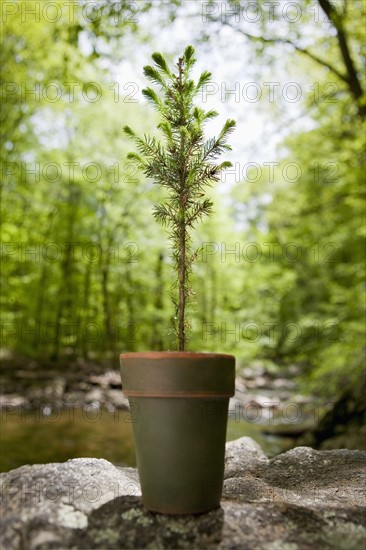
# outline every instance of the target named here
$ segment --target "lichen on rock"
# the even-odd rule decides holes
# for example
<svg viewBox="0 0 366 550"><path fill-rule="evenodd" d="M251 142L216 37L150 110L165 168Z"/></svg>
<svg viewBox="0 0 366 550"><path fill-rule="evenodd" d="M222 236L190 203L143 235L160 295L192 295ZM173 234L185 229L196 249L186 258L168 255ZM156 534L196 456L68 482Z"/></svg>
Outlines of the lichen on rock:
<svg viewBox="0 0 366 550"><path fill-rule="evenodd" d="M143 508L137 472L134 468L119 468L103 459L75 459L59 464L25 466L0 475L2 531L1 548L8 550L92 549L135 548L157 549L161 548L218 549L257 548L264 550L311 550L315 549L358 550L365 547L366 538L365 521L365 486L366 452L342 450L316 451L308 447L299 447L271 459L267 458L258 444L252 439L245 437L227 444L224 488L221 507L206 514L181 516L167 516L150 512Z"/></svg>

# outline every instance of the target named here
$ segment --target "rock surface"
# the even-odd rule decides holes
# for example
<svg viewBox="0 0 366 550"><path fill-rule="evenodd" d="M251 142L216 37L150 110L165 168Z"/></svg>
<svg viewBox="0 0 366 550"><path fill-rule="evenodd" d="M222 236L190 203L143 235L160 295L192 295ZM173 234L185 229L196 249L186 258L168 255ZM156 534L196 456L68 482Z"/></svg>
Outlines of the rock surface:
<svg viewBox="0 0 366 550"><path fill-rule="evenodd" d="M345 450L317 451L307 447L299 447L269 460L252 439L244 437L227 444L224 490L221 508L196 516L167 516L148 512L142 507L137 471L131 468L118 468L102 459L74 459L62 464L24 466L1 475L2 516L2 532L1 549L8 550L148 548L156 548L294 550L318 549L357 550L365 548L366 537L365 522L365 486L366 452Z"/></svg>

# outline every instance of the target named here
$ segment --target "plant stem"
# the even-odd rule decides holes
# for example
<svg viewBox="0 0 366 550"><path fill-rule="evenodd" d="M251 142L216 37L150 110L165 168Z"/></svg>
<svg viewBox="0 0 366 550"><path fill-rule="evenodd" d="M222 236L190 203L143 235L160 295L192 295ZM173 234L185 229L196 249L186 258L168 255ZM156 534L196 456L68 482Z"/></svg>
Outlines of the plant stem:
<svg viewBox="0 0 366 550"><path fill-rule="evenodd" d="M184 141L181 135L180 143L181 151L180 150L181 160L180 191L180 216L178 262L179 296L178 307L178 347L179 351L184 351L186 342L185 325L186 294L187 290L186 242L186 225L185 212L186 208L185 179L186 160L184 152ZM182 77L183 75L183 59L179 57L178 64L178 80L179 84L178 88L180 97L180 124L185 127L186 124L184 109L184 93Z"/></svg>
<svg viewBox="0 0 366 550"><path fill-rule="evenodd" d="M185 319L186 297L186 279L187 275L186 264L186 240L185 221L182 219L179 238L179 292L178 315L178 337L179 351L184 351L185 349L186 338L185 329Z"/></svg>

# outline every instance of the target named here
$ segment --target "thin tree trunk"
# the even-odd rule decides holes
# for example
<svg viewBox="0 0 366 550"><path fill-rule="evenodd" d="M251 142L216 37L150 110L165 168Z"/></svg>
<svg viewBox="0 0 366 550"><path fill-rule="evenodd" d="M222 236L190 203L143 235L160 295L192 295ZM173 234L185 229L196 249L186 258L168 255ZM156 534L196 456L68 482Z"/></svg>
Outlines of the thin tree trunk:
<svg viewBox="0 0 366 550"><path fill-rule="evenodd" d="M65 248L66 248L61 266L61 281L59 289L59 295L60 297L57 310L55 325L56 328L55 333L55 338L52 357L54 360L58 360L60 352L62 331L62 321L64 313L64 310L68 308L70 304L71 284L71 258L72 251L71 249L72 243L70 239L69 243L65 243Z"/></svg>
<svg viewBox="0 0 366 550"><path fill-rule="evenodd" d="M89 313L89 303L90 287L91 271L90 266L90 262L88 262L85 274L84 286L83 305L83 314L79 318L81 322L84 320L89 318L88 311ZM88 346L87 339L85 336L86 331L82 329L86 328L81 326L79 332L81 335L81 340L80 344L81 348L82 356L84 360L88 360Z"/></svg>
<svg viewBox="0 0 366 550"><path fill-rule="evenodd" d="M108 288L109 276L109 258L107 257L105 264L102 268L102 286L103 306L105 326L105 330L107 338L107 343L108 347L112 352L113 356L115 356L115 346L113 330L112 322L112 318L109 300Z"/></svg>
<svg viewBox="0 0 366 550"><path fill-rule="evenodd" d="M211 274L211 281L212 285L211 286L211 307L210 318L212 323L215 323L217 306L217 282L215 269L214 266L211 270L210 268Z"/></svg>
<svg viewBox="0 0 366 550"><path fill-rule="evenodd" d="M126 295L127 317L127 328L126 335L127 337L126 342L130 350L132 351L135 349L135 345L138 331L138 327L136 326L135 319L134 307L133 294L132 290L133 288L133 281L131 275L130 264L128 261L126 264Z"/></svg>
<svg viewBox="0 0 366 550"><path fill-rule="evenodd" d="M207 316L208 310L207 288L207 281L206 277L207 273L203 273L201 280L201 298L202 302L201 311L201 316L200 314L201 319L202 327L207 323L208 319L208 314Z"/></svg>
<svg viewBox="0 0 366 550"><path fill-rule="evenodd" d="M154 350L164 350L164 344L162 334L162 328L161 324L162 314L164 308L163 291L163 279L162 275L163 269L163 264L164 256L160 251L158 258L155 274L156 278L156 296L154 305L156 312L156 322L154 323L151 340L151 348Z"/></svg>
<svg viewBox="0 0 366 550"><path fill-rule="evenodd" d="M61 275L59 291L59 300L58 304L55 324L56 328L55 340L53 350L52 358L56 361L59 357L62 331L62 321L65 309L66 309L70 312L72 309L72 291L71 287L72 269L73 255L74 233L75 219L78 205L79 195L79 190L72 185L69 186L68 203L70 206L67 225L67 242L65 242L65 249L61 266Z"/></svg>
<svg viewBox="0 0 366 550"><path fill-rule="evenodd" d="M178 270L179 299L178 304L178 347L179 351L184 351L186 342L185 325L185 317L187 285L187 268L186 255L187 241L185 212L186 206L185 180L186 176L186 160L184 157L184 141L181 134L180 145L181 150L179 154L183 155L183 160L180 178L180 211L179 215L181 216L179 231ZM183 90L183 83L182 79L183 73L183 60L181 57L178 62L179 76L179 85L181 94ZM180 106L181 118L180 122L182 126L186 125L183 105Z"/></svg>
<svg viewBox="0 0 366 550"><path fill-rule="evenodd" d="M179 250L179 293L178 316L178 343L179 351L184 351L185 349L186 338L185 329L185 319L186 297L186 279L187 275L186 264L186 233L184 224L184 220L180 229Z"/></svg>
<svg viewBox="0 0 366 550"><path fill-rule="evenodd" d="M43 332L42 327L43 318L44 302L44 295L46 287L47 275L47 269L45 261L42 265L41 272L38 285L37 294L37 301L35 315L35 322L37 328L37 323L40 328L40 335ZM34 350L39 350L41 344L40 339L36 338L34 345Z"/></svg>
<svg viewBox="0 0 366 550"><path fill-rule="evenodd" d="M354 61L351 54L346 33L343 26L341 16L333 5L327 0L318 0L321 7L329 20L336 30L339 47L344 64L346 68L348 78L347 79L350 91L358 103L363 96L363 90L359 79ZM366 117L366 105L359 105L359 113L362 117Z"/></svg>
<svg viewBox="0 0 366 550"><path fill-rule="evenodd" d="M48 277L47 261L44 258L43 260L40 277L39 279L37 293L37 302L36 306L35 315L36 326L39 325L40 329L40 334L44 333L43 332L43 326L42 328L44 306L45 300L46 284ZM47 217L47 224L45 228L44 235L45 237L49 238L53 225L53 221L57 213L57 207L54 207L49 213ZM34 346L35 346L35 350L43 349L42 348L40 339L36 339Z"/></svg>

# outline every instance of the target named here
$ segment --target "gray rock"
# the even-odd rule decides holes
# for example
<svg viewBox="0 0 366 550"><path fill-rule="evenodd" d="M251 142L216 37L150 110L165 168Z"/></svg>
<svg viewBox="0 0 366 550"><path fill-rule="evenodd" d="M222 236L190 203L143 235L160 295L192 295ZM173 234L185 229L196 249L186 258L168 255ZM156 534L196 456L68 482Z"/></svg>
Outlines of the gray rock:
<svg viewBox="0 0 366 550"><path fill-rule="evenodd" d="M27 403L27 399L24 397L17 394L4 394L0 395L0 409L10 409L18 407L23 406Z"/></svg>
<svg viewBox="0 0 366 550"><path fill-rule="evenodd" d="M129 405L128 398L125 397L121 390L115 389L111 389L106 391L106 400L110 403L116 407L121 408L128 409Z"/></svg>
<svg viewBox="0 0 366 550"><path fill-rule="evenodd" d="M117 468L107 461L99 459L74 459L62 464L25 466L1 475L2 516L2 537L1 548L5 550L91 549L164 548L263 550L364 549L366 540L365 519L365 485L366 453L361 451L336 450L332 451L316 451L307 447L299 447L269 460L255 441L245 437L227 444L224 490L221 508L196 516L167 516L146 511L141 503L137 471L132 468Z"/></svg>
<svg viewBox="0 0 366 550"><path fill-rule="evenodd" d="M104 398L102 389L98 388L95 388L90 391L86 394L84 399L86 403L90 403L94 402L99 404L103 402L104 401L103 396Z"/></svg>

